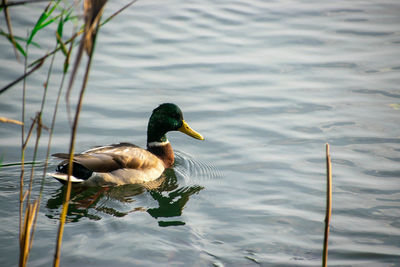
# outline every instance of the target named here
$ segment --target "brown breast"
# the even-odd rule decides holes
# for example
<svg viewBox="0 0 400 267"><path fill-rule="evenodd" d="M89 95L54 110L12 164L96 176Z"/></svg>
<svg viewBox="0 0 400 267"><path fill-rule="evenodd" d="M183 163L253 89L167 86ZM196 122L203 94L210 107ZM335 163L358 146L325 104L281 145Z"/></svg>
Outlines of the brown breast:
<svg viewBox="0 0 400 267"><path fill-rule="evenodd" d="M158 157L163 161L165 168L169 168L173 165L174 161L174 153L172 147L170 143L167 143L167 144L159 146L152 146L147 148L148 151L152 153Z"/></svg>

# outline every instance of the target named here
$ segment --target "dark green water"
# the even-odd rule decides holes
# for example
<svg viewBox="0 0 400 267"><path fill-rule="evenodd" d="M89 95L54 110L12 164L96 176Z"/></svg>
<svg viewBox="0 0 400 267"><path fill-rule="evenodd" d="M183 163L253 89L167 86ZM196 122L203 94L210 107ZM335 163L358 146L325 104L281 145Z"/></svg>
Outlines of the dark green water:
<svg viewBox="0 0 400 267"><path fill-rule="evenodd" d="M140 1L101 29L79 126L77 145L79 152L94 146L126 141L145 146L147 119L159 103L173 102L181 106L186 121L207 139L202 142L178 133L170 133L169 139L176 151L177 162L174 170L169 170L161 187L151 191L135 186L75 191L65 230L61 262L62 266L318 266L321 261L325 205L325 143L330 142L333 165L333 208L329 252L329 266L398 266L400 261L400 125L400 86L400 22L398 1L338 1L323 3L316 1ZM15 266L18 261L18 222L19 166L8 166L0 169L0 266ZM63 188L58 182L47 178L34 243L29 266L48 266L52 264ZM0 128L0 155L5 163L20 162L20 131L18 126L2 124ZM20 75L23 69L16 61L8 42L3 37L0 41L0 78L2 86ZM28 80L27 99L27 121L39 108L48 65ZM41 11L42 4L11 10L15 33L24 36ZM21 83L0 96L0 116L20 119ZM52 153L67 151L70 133L65 102L63 98L56 127ZM57 74L51 82L44 122L49 126L59 78ZM53 33L40 33L43 49L31 48L32 59L52 47ZM44 160L47 134L43 133L38 159ZM41 166L36 171L35 193L40 186ZM107 6L108 15L122 6L123 2ZM61 73L62 57L56 59L55 73ZM58 162L51 160L50 172ZM27 153L28 160L33 151L31 146Z"/></svg>

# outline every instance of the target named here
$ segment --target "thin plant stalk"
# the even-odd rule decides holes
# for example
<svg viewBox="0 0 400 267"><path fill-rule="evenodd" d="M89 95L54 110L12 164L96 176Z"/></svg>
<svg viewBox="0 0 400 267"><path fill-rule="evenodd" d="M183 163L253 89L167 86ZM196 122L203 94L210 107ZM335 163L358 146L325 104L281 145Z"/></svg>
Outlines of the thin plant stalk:
<svg viewBox="0 0 400 267"><path fill-rule="evenodd" d="M21 181L20 195L24 195L20 199L20 217L20 257L19 266L26 266L33 240L33 234L34 222L36 222L37 214L38 201L35 201L32 205L30 202L33 184L35 167L37 154L42 127L41 116L43 110L45 98L47 90L46 87L42 101L41 110L37 114L26 137L23 129L22 138L22 153L21 165L23 166L21 169ZM37 129L36 139L34 148L33 157L29 182L29 186L26 192L24 194L23 186L24 178L23 178L25 169L24 166L25 162L24 157L26 148L34 126L36 123ZM25 103L26 83L27 55L25 58L24 73L23 96L23 120L25 116ZM24 224L22 224L22 216L24 207L23 203L26 198L26 202ZM27 44L26 50L28 53L29 44Z"/></svg>
<svg viewBox="0 0 400 267"><path fill-rule="evenodd" d="M109 17L103 21L100 25L101 26L102 26L107 23L124 10L129 7L133 4L139 0L132 0L132 1L128 3L120 9L114 13Z"/></svg>
<svg viewBox="0 0 400 267"><path fill-rule="evenodd" d="M2 4L4 7L4 13L8 30L9 31L10 39L13 45L13 48L17 61L19 61L19 57L16 46L17 46L13 35L11 20L9 15L7 3L7 0L2 0Z"/></svg>
<svg viewBox="0 0 400 267"><path fill-rule="evenodd" d="M21 246L23 251L24 252L20 254L20 262L19 266L25 266L27 265L28 255L29 257L30 246L32 242L32 234L31 236L33 222L37 216L38 201L37 200L32 203L28 203L30 204L26 206L25 213L23 231L23 237L21 240Z"/></svg>
<svg viewBox="0 0 400 267"><path fill-rule="evenodd" d="M47 1L49 0L24 0L22 1L12 1L4 3L4 1L0 6L0 8L3 8L13 6L22 5L32 3L34 3Z"/></svg>
<svg viewBox="0 0 400 267"><path fill-rule="evenodd" d="M35 64L34 67L27 72L25 70L24 74L15 80L11 82L2 88L0 90L0 94L3 93L22 80L26 79L27 75L28 76L38 69L42 66L45 60L45 57L42 57L44 58L38 61L34 61L36 62L36 66Z"/></svg>
<svg viewBox="0 0 400 267"><path fill-rule="evenodd" d="M30 202L30 198L32 191L33 178L39 141L41 134L41 117L40 112L34 118L30 128L26 137L25 136L25 131L24 127L22 131L21 166L20 189L20 251L19 266L26 266L32 242L32 226L37 214L38 201ZM29 185L28 189L24 192L25 153L32 132L35 125L37 125L37 132L32 165ZM25 110L26 88L26 76L24 74L23 93L22 101L23 103L22 118L23 128L25 124ZM24 70L26 75L27 64L27 56L25 57ZM26 198L25 217L22 217L24 209L24 205L23 203ZM27 53L29 45L27 43L26 49Z"/></svg>
<svg viewBox="0 0 400 267"><path fill-rule="evenodd" d="M71 182L71 177L73 169L73 157L75 149L75 141L79 117L82 106L83 99L89 76L92 61L94 53L94 48L97 35L100 18L104 8L105 0L102 6L98 11L98 13L90 16L86 13L86 18L85 33L81 40L79 49L69 84L67 94L71 89L76 71L78 67L77 63L79 64L83 51L88 44L86 41L89 34L91 35L92 42L90 44L91 47L86 47L86 51L90 51L83 81L76 109L72 130L70 142L68 176L67 189L65 193L65 199L60 217L60 221L56 246L56 253L55 251L53 266L58 267L60 262L60 257L63 233L70 199L72 183ZM93 18L92 24L89 24L90 18ZM89 1L84 3L89 4Z"/></svg>
<svg viewBox="0 0 400 267"><path fill-rule="evenodd" d="M36 139L33 154L33 160L32 158L33 163L31 166L31 171L30 175L28 191L27 190L28 194L26 201L26 203L27 207L30 202L30 199L32 191L33 182L34 178L34 173L37 155L38 148L41 135L42 126L41 117L41 112L38 112L36 116L36 121L35 119L37 126Z"/></svg>
<svg viewBox="0 0 400 267"><path fill-rule="evenodd" d="M326 157L327 177L327 181L326 202L326 208L325 225L324 238L323 255L322 266L325 267L327 266L328 252L328 247L329 231L332 206L332 169L329 144L327 142L326 147Z"/></svg>
<svg viewBox="0 0 400 267"><path fill-rule="evenodd" d="M66 74L66 69L63 73L60 84L54 109L50 128L49 135L48 143L47 147L45 164L44 165L42 182L39 194L39 199L41 198L44 187L44 181L46 174L48 165L48 161L50 156L50 151L52 139L53 136L56 119L59 103L61 97L62 89L64 85ZM72 50L72 46L71 44L68 54L70 54ZM67 56L66 60L68 60L70 56ZM53 61L55 59L54 58L55 54L53 57Z"/></svg>
<svg viewBox="0 0 400 267"><path fill-rule="evenodd" d="M22 121L21 130L21 162L20 183L19 216L19 230L20 252L20 258L19 265L23 267L23 246L22 242L23 232L23 215L24 205L23 207L24 199L24 176L25 168L24 164L25 160L25 148L26 150L25 141L25 115L26 83L26 79L24 79L22 89L22 100L21 123ZM27 55L24 61L24 74L26 73L27 65ZM28 52L28 45L25 50Z"/></svg>
<svg viewBox="0 0 400 267"><path fill-rule="evenodd" d="M59 102L61 97L62 89L64 85L66 75L67 71L67 68L65 68L62 76L60 84L56 101L53 113L51 125L49 131L49 137L48 142L45 162L44 164L42 180L38 199L38 207L36 211L37 214L40 208L40 203L42 196L44 187L44 183L47 171L48 163L50 155L50 151L54 129L57 114ZM31 242L30 247L32 247L33 239L36 227L37 216L36 214L35 220L33 225L32 238ZM73 45L71 44L66 58L65 61L69 61L69 56L71 53ZM52 60L53 63L55 56L55 54L54 53ZM67 62L64 64L68 64Z"/></svg>
<svg viewBox="0 0 400 267"><path fill-rule="evenodd" d="M86 85L88 80L90 66L92 57L89 57L84 80L80 94L73 124L69 150L70 156L69 162L68 177L67 189L65 193L65 198L60 219L56 249L54 264L55 267L59 266L60 256L60 251L62 243L62 239L64 230L64 226L66 221L66 216L69 204L71 191L71 181L70 177L72 173L73 163L73 156L75 149L75 142L76 134L78 123L79 115L81 110L83 98L85 90Z"/></svg>
<svg viewBox="0 0 400 267"><path fill-rule="evenodd" d="M35 116L32 120L32 122L30 127L26 135L26 137L24 141L23 147L25 150L27 146L31 136L34 129L35 124L37 123L37 118L39 117Z"/></svg>
<svg viewBox="0 0 400 267"><path fill-rule="evenodd" d="M58 104L59 100L59 96L58 96L55 108L53 115L52 123L51 127L49 131L49 137L45 162L44 164L42 180L38 198L37 201L37 208L35 211L35 215L33 223L31 240L30 238L29 250L32 248L36 226L38 215L37 217L40 207L40 203L41 201L45 178L47 169L49 156L50 152L50 147L52 138L52 134L54 126L55 119L55 115L57 112ZM51 60L48 73L47 78L45 85L45 90L41 108L41 113L43 110L45 101L45 97L49 83L55 57L55 53ZM59 95L62 88L63 82L65 76L64 72L59 91Z"/></svg>

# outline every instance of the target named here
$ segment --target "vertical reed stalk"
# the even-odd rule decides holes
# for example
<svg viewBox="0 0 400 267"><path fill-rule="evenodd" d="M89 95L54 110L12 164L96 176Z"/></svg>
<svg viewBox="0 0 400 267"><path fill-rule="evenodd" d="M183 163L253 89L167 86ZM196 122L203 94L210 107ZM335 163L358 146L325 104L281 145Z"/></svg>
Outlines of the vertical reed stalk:
<svg viewBox="0 0 400 267"><path fill-rule="evenodd" d="M40 201L44 187L44 183L46 175L48 165L48 161L50 156L50 148L51 146L55 123L58 109L59 103L61 97L62 89L63 88L66 75L67 68L64 68L64 71L61 80L57 96L56 101L54 108L51 124L49 132L49 137L47 147L45 163L44 165L43 172L41 187L39 193L39 201ZM72 43L71 45L66 58L66 63L64 64L68 64L67 61L69 61L69 56L72 50ZM53 54L51 65L53 65L54 57L55 59L55 54Z"/></svg>
<svg viewBox="0 0 400 267"><path fill-rule="evenodd" d="M20 253L20 261L19 266L26 266L29 254L30 249L32 242L33 235L32 228L34 219L35 220L37 213L38 204L38 200L28 204L25 210L25 214L24 221L22 236L20 243L21 243L21 249L24 253Z"/></svg>
<svg viewBox="0 0 400 267"><path fill-rule="evenodd" d="M36 115L36 121L35 119L37 126L36 139L34 149L31 167L30 179L29 180L28 194L26 202L27 207L30 202L31 195L32 191L34 176L34 174L36 162L38 148L41 135L41 129L42 125L41 118L41 112L38 112Z"/></svg>
<svg viewBox="0 0 400 267"><path fill-rule="evenodd" d="M60 87L56 103L52 121L51 127L49 131L49 137L47 149L46 157L43 170L43 174L39 194L39 196L37 200L37 208L35 211L35 215L32 228L32 233L29 248L29 252L32 247L35 232L37 220L38 216L37 216L40 208L40 204L42 196L47 169L48 165L48 161L50 154L50 149L52 137L53 130L60 96L65 75L65 73L64 72ZM49 83L50 83L50 78L52 71L55 57L55 53L52 57L47 77L45 84L44 94L42 100L41 110L40 113L42 114L44 108L45 100ZM37 127L41 127L42 125L41 124Z"/></svg>
<svg viewBox="0 0 400 267"><path fill-rule="evenodd" d="M65 197L61 215L60 216L60 222L58 232L58 236L57 240L55 256L53 265L56 267L59 266L60 258L60 252L61 248L65 222L69 204L71 191L71 187L72 187L70 178L72 174L73 164L73 157L75 149L75 141L77 128L78 124L79 116L81 110L83 98L89 75L92 58L91 55L88 60L87 66L83 83L78 102L76 109L75 116L72 128L72 132L70 142L70 146L69 150L70 156L69 162L68 177L67 189L65 193Z"/></svg>
<svg viewBox="0 0 400 267"><path fill-rule="evenodd" d="M78 124L79 116L82 106L83 99L89 76L92 61L94 53L94 48L97 35L100 18L103 12L106 0L98 1L87 1L84 2L85 20L85 29L84 36L82 37L74 66L74 70L72 72L67 93L67 99L73 83L83 51L86 50L89 56L83 81L76 109L74 121L72 126L72 130L70 142L69 157L68 179L67 188L63 205L62 212L60 216L60 221L55 254L53 263L54 267L58 267L60 262L60 254L64 229L70 198L72 184L71 183L71 177L73 169L73 159L75 148L75 141Z"/></svg>
<svg viewBox="0 0 400 267"><path fill-rule="evenodd" d="M327 176L326 207L325 226L324 237L323 258L322 263L322 267L327 267L328 251L329 227L331 215L332 203L332 172L331 159L329 149L330 148L328 142L326 145L326 158Z"/></svg>
<svg viewBox="0 0 400 267"><path fill-rule="evenodd" d="M23 267L23 246L22 242L23 236L23 214L24 206L23 208L24 198L24 183L25 161L25 147L26 149L25 142L25 110L26 88L26 79L23 80L22 95L22 100L21 123L22 121L21 130L21 162L20 183L19 216L19 230L20 252L20 258L19 265ZM24 61L24 74L26 74L27 66L27 55ZM28 53L28 46L27 44L26 49Z"/></svg>

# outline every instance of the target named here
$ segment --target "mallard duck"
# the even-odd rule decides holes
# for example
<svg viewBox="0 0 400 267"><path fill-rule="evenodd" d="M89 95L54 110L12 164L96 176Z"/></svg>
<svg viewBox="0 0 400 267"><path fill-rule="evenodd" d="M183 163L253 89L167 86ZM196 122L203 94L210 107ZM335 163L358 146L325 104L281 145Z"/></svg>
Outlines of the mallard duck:
<svg viewBox="0 0 400 267"><path fill-rule="evenodd" d="M170 168L174 163L174 155L172 147L165 134L170 131L179 131L199 140L205 140L201 135L189 127L183 118L182 112L177 105L170 103L164 103L154 109L148 123L147 134L147 149L141 148L133 144L127 143L122 143L93 148L79 154L75 154L73 160L73 172L70 178L72 183L78 183L91 186L135 184L146 183L155 180L160 177L166 168ZM58 153L53 155L58 158L64 159L57 167L56 172L50 175L64 184L68 181L69 153Z"/></svg>

